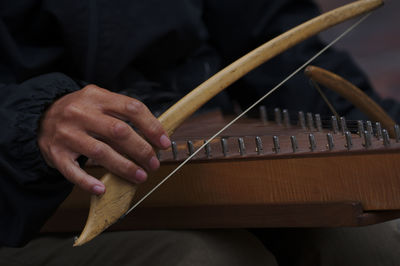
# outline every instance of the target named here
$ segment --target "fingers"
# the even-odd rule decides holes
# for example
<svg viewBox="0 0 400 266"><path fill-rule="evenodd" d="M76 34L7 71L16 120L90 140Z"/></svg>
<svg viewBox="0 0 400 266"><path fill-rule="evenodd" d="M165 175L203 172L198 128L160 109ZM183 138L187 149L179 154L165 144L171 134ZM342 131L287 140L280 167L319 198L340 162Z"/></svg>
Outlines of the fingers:
<svg viewBox="0 0 400 266"><path fill-rule="evenodd" d="M85 125L89 133L93 136L99 137L107 143L118 152L127 156L149 171L153 171L159 168L159 162L151 145L134 131L130 126L123 121L112 117L103 117L101 123L92 117L86 117ZM98 162L96 158L88 157L93 159Z"/></svg>
<svg viewBox="0 0 400 266"><path fill-rule="evenodd" d="M60 98L49 107L44 115L39 128L38 141L40 149L48 164L55 167L69 180L86 190L98 195L105 191L104 185L100 181L89 175L81 169L76 161L79 155L84 155L115 174L135 183L143 182L147 177L146 171L151 171L159 168L159 163L152 145L162 149L168 148L171 143L160 123L144 104L132 98L107 91L94 85L88 85L84 89L66 95ZM135 127L139 129L140 133L135 132L124 120L132 122Z"/></svg>
<svg viewBox="0 0 400 266"><path fill-rule="evenodd" d="M128 120L143 133L146 139L150 141L152 144L161 149L165 149L170 147L171 143L166 133L161 124L158 120L143 103L135 99L126 96L118 95L119 101L116 101L110 98L108 104L104 107L104 111L115 115L118 117L123 117Z"/></svg>
<svg viewBox="0 0 400 266"><path fill-rule="evenodd" d="M111 172L130 181L134 183L142 183L147 179L147 175L145 171L136 164L130 160L129 160L117 152L108 145L103 142L81 133L75 133L66 143L70 148L78 154L82 154L91 159L95 161L107 169Z"/></svg>
<svg viewBox="0 0 400 266"><path fill-rule="evenodd" d="M102 195L105 191L105 187L102 182L86 173L85 171L80 168L73 155L69 153L62 153L64 154L59 154L54 162L55 166L66 179L78 186L82 189L96 195Z"/></svg>
<svg viewBox="0 0 400 266"><path fill-rule="evenodd" d="M143 133L145 137L160 148L168 148L171 144L168 137L161 124L151 113L147 107L142 103L136 100L128 99L121 108L124 108L125 113L130 121Z"/></svg>

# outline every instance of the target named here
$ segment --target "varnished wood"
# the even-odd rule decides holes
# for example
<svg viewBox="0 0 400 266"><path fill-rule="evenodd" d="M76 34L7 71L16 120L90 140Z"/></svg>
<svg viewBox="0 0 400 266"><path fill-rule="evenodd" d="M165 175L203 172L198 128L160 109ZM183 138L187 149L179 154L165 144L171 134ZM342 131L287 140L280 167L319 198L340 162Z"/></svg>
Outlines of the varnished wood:
<svg viewBox="0 0 400 266"><path fill-rule="evenodd" d="M212 158L207 158L202 153L186 166L143 203L140 208L112 227L111 230L191 228L262 227L316 227L357 226L375 223L400 217L400 167L398 163L400 156L400 144L391 139L391 147L385 147L380 140L373 139L371 148L367 149L362 146L362 139L353 134L353 148L349 151L345 148L342 134L334 134L335 146L334 151L327 151L325 133L313 131L317 141L316 151L310 153L306 137L310 132L295 126L287 127L270 122L267 126L255 119L244 119L228 130L230 149L228 156L224 157L218 147L219 140L212 144ZM202 142L200 137L210 135L217 128L226 123L223 117L214 113L191 120L178 129L172 137L178 144L179 156L178 160L173 160L169 150L161 152L162 167L156 176L138 188L137 197L138 200L187 156L185 141L191 137L196 146ZM78 230L87 213L89 196L76 187L73 192L43 229L44 232L69 232ZM246 156L241 156L233 145L241 134L250 134L244 139L260 135L264 141L264 153L258 156L250 142L246 142L247 152ZM275 154L272 150L272 135L279 135L281 142L281 153ZM299 142L298 152L292 153L288 139L290 135L297 135ZM89 167L88 171L95 176L103 176L104 169L97 167Z"/></svg>
<svg viewBox="0 0 400 266"><path fill-rule="evenodd" d="M159 119L166 131L170 134L188 117L209 100L228 86L256 67L293 46L302 41L320 32L341 22L370 11L382 5L383 1L379 0L361 0L341 7L308 21L290 30L275 38L242 57L216 74L208 80L195 89L164 113ZM135 194L136 186L117 181L118 177L109 173L107 178L101 178L106 187L106 192L107 196L93 196L91 200L91 206L85 227L80 237L75 241L74 246L82 245L96 236L117 220L114 216L122 215L127 211L128 201L131 201ZM117 211L114 207L114 205L108 204L108 200L112 202L118 202L122 200L120 190L130 186L132 199L129 199L126 193L125 201ZM113 213L113 217L109 217L109 213ZM97 210L102 207L102 211Z"/></svg>
<svg viewBox="0 0 400 266"><path fill-rule="evenodd" d="M261 227L348 226L365 225L399 217L400 203L400 144L390 149L380 149L360 151L347 151L307 153L277 156L255 156L242 159L234 155L224 159L195 160L189 164L144 202L138 212L123 219L124 223L116 225L114 229L129 230L143 228L163 229L168 228L211 228L234 227ZM44 230L49 231L69 231L77 229L75 225L83 221L87 208L84 203L87 196L81 191L75 190ZM180 162L164 163L158 174L139 188L137 198L141 197ZM72 227L62 230L59 221L68 215ZM105 169L92 168L88 170L94 175L101 176ZM325 145L320 143L317 149L321 149Z"/></svg>
<svg viewBox="0 0 400 266"><path fill-rule="evenodd" d="M367 115L369 119L375 122L380 122L383 128L387 130L392 138L395 136L394 127L395 123L389 115L377 104L368 96L360 89L354 85L350 82L339 76L327 70L314 66L308 66L305 70L305 74L318 83L323 85L328 88L334 91L343 97L348 100L356 107Z"/></svg>
<svg viewBox="0 0 400 266"><path fill-rule="evenodd" d="M90 207L88 221L95 221L99 224L108 224L112 223L117 220L121 217L121 210L128 210L136 191L136 186L132 186L129 182L124 179L120 178L115 178L112 174L108 173L103 173L102 182L108 185L109 190L111 188L118 189L118 195L110 193L104 193L103 195L96 197L92 196L90 199ZM79 238L81 239L92 239L92 236L100 234L103 230L103 228L98 226L93 226L89 227L85 227ZM81 245L76 243L73 245Z"/></svg>
<svg viewBox="0 0 400 266"><path fill-rule="evenodd" d="M303 204L305 203L237 206L229 204L225 206L173 206L155 207L141 206L133 213L127 216L109 228L109 231L154 229L158 230L173 229L234 228L264 228L301 227L338 227L363 226L382 222L400 217L400 211L365 211L360 202L343 202L317 203ZM43 233L54 232L64 232L73 233L79 231L87 213L87 208L63 208L63 210L56 213L46 224L42 230Z"/></svg>
<svg viewBox="0 0 400 266"><path fill-rule="evenodd" d="M195 162L179 171L177 175L155 193L145 205L150 206L185 206L238 205L305 203L312 203L350 201L360 201L365 210L387 210L400 209L400 168L398 164L400 153L398 152L385 153L342 155L291 158L287 157L263 160L258 158L243 160L238 159L226 160L214 160L210 162ZM138 191L138 198L147 190L146 186L152 186L151 182L157 182L157 176ZM174 165L165 165L160 174L167 173L174 168Z"/></svg>

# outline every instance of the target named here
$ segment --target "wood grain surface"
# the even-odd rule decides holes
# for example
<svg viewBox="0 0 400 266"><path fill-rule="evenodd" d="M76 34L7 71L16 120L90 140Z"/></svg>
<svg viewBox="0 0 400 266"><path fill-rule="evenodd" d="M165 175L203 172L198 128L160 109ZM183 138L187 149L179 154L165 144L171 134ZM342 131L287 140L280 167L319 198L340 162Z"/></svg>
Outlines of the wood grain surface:
<svg viewBox="0 0 400 266"><path fill-rule="evenodd" d="M355 226L379 222L400 216L400 144L392 139L389 147L384 146L381 139L373 138L372 146L367 149L362 145L362 138L353 133L353 147L349 150L345 145L344 137L341 133L333 134L335 138L335 149L331 151L327 149L325 136L330 131L326 129L322 131L303 129L294 125L287 127L270 121L267 125L255 119L244 119L227 132L226 137L230 139L230 151L227 156L223 156L219 139L212 144L212 155L209 159L202 153L179 171L153 194L136 210L114 226L110 230L186 228L261 227L344 226ZM191 120L177 130L172 139L178 143L180 157L174 160L170 150L161 153L162 168L138 189L136 201L140 198L188 156L186 142L192 134L193 143L202 143L201 136L208 136L216 128L226 123L225 119L217 113ZM76 188L45 227L43 231L78 231L88 209L89 196ZM237 138L241 136L249 140L246 144L246 155L240 155L237 147ZM258 155L255 149L254 136L262 136L264 151L262 155ZM273 151L272 138L275 134L280 137L281 150L278 154ZM308 139L310 132L316 136L317 146L314 151L310 151ZM297 136L299 149L294 153L288 138L293 135ZM104 173L104 169L90 166L89 171L99 177ZM65 227L65 218L69 223Z"/></svg>

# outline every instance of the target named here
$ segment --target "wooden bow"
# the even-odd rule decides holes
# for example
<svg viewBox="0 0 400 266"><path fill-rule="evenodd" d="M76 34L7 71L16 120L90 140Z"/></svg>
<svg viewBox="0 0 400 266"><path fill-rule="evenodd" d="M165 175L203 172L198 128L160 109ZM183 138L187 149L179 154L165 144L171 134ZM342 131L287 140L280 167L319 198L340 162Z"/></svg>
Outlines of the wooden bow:
<svg viewBox="0 0 400 266"><path fill-rule="evenodd" d="M383 0L360 0L321 15L306 22L278 36L252 51L231 64L216 74L196 88L170 108L165 113L159 117L159 120L169 135L187 118L213 97L234 82L249 72L270 59L286 50L318 33L339 23L375 9L383 4ZM136 191L137 186L129 182L110 173L108 173L101 178L107 189L106 193L100 196L92 196L91 201L89 215L84 229L79 238L75 241L74 246L78 246L88 242L118 220L129 208Z"/></svg>

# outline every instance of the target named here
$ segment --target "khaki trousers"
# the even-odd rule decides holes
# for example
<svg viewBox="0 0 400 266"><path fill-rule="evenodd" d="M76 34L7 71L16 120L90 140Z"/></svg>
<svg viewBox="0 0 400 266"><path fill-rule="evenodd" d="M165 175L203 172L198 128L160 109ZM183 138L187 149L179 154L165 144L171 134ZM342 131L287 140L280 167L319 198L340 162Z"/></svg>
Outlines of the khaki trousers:
<svg viewBox="0 0 400 266"><path fill-rule="evenodd" d="M264 229L254 232L263 241L266 246L275 256L278 262L279 266L301 266L305 265L322 266L400 266L400 220L394 220L389 222L362 227L340 228L290 229Z"/></svg>
<svg viewBox="0 0 400 266"><path fill-rule="evenodd" d="M44 236L33 240L25 248L0 248L0 266L31 265L193 265L278 265L276 259L280 266L301 266L305 265L322 266L400 266L400 219L389 222L370 226L353 228L301 229L261 229L253 231L268 249L252 234L244 230L151 231L109 232L101 235L83 247L72 248L73 236Z"/></svg>
<svg viewBox="0 0 400 266"><path fill-rule="evenodd" d="M228 265L232 266L257 265L273 266L277 265L274 257L255 236L245 230L196 230L191 231L143 231L113 232L103 233L93 241L81 247L72 248L73 236L64 237L58 236L44 236L34 239L26 246L22 248L0 248L0 266L21 266L52 265L56 266L71 265L75 266L84 265L172 265L182 266L187 265Z"/></svg>

